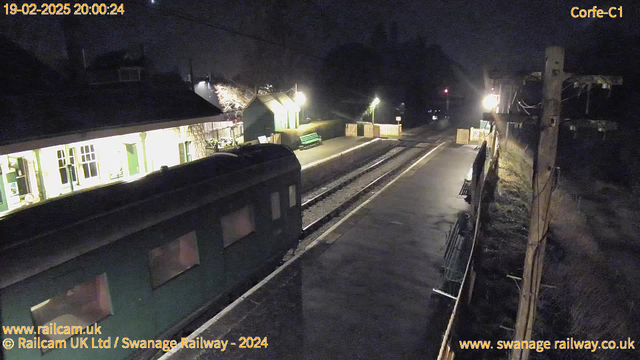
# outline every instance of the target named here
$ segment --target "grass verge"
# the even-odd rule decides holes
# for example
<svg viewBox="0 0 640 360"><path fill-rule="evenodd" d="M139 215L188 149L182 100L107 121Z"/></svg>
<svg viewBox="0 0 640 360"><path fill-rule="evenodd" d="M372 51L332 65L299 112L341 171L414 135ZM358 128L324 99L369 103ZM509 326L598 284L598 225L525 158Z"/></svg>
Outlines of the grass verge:
<svg viewBox="0 0 640 360"><path fill-rule="evenodd" d="M615 191L610 187L588 180L588 186L581 186L566 176L553 194L550 212L551 218L541 290L533 336L533 340L565 340L570 337L576 340L640 340L640 316L638 311L640 287L636 278L640 272L638 235L628 223L640 219L639 211L632 209L637 202L619 200L627 195L622 191ZM530 156L519 146L510 143L508 150L502 149L495 202L490 205L484 229L479 243L480 251L476 264L477 276L471 304L463 309L456 339L464 340L512 340L517 311L520 281L512 277L521 277L527 238L531 192L532 161ZM585 350L549 350L541 352L531 351L530 359L639 359L638 350L601 350L593 351ZM506 359L510 354L506 351L490 350L458 351L456 359ZM578 200L577 192L584 196Z"/></svg>

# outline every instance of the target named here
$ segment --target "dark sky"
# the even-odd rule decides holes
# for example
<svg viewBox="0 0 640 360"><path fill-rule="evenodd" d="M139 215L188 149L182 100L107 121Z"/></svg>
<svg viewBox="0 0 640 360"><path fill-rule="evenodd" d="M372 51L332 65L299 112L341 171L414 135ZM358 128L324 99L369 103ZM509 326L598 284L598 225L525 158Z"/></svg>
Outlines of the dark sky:
<svg viewBox="0 0 640 360"><path fill-rule="evenodd" d="M292 30L285 35L292 45L308 53L322 56L341 43L367 42L376 23L397 21L400 41L420 35L429 43L438 43L448 55L474 73L480 72L483 66L509 71L543 68L544 47L555 44L565 46L568 52L580 52L595 45L603 33L640 34L638 6L631 1L601 1L598 6L607 10L610 6L623 6L623 19L573 19L569 10L574 6L585 7L594 6L592 1L523 1L493 0L485 1L463 0L436 1L424 0L245 0L229 1L155 0L155 6L148 2L124 2L125 15L113 17L100 16L80 18L88 58L103 52L144 43L146 52L160 71L178 68L185 73L189 59L193 57L196 76L212 71L231 77L241 70L255 42L249 39L145 7L161 6L202 21L261 37L274 39L268 25L264 23L265 9L282 8L282 21ZM54 65L66 56L59 18L47 16L4 16L0 29L5 34L48 64ZM309 62L319 62L310 57Z"/></svg>

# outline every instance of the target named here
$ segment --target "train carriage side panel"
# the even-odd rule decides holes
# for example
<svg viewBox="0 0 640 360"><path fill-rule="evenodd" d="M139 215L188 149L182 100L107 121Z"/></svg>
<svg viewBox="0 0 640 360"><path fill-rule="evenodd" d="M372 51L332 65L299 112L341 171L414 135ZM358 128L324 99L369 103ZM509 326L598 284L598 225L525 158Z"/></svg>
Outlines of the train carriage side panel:
<svg viewBox="0 0 640 360"><path fill-rule="evenodd" d="M128 337L132 339L152 339L166 332L207 302L221 296L243 282L267 261L277 257L296 243L301 229L299 206L295 209L288 206L288 184L294 183L299 189L300 177L300 165L295 158L284 159L276 156L274 160L265 161L236 172L217 177L215 182L205 181L182 191L168 193L163 197L154 197L133 207L126 207L92 217L62 230L46 233L33 243L20 244L16 247L0 248L6 254L25 256L32 251L40 256L48 251L50 260L63 249L67 258L70 251L73 257L55 266L38 268L36 273L0 289L0 324L5 325L33 325L31 307L49 300L79 284L106 274L105 282L110 296L110 315L98 321L102 331L101 337ZM192 231L196 238L198 264L157 286L152 286L150 270L150 252ZM55 349L43 355L39 349L4 351L6 360L21 359L115 359L124 357L134 351L120 347L111 350L79 349ZM230 209L252 203L255 230L225 248L221 220ZM276 187L280 193L281 219L272 220L270 192ZM93 233L116 234L131 232L115 241L93 245L91 241L106 241L89 236ZM268 175L270 166L288 168L277 175ZM212 201L207 200L214 191L224 195ZM181 201L186 211L176 212L175 204ZM274 235L273 230L280 226L284 228L282 235ZM159 216L147 216L145 212L164 214ZM33 217L41 216L42 210L34 212ZM40 224L40 230L46 230L46 226ZM87 251L89 245L95 246L93 250ZM138 231L130 232L137 227L141 227ZM298 206L300 195L296 193Z"/></svg>

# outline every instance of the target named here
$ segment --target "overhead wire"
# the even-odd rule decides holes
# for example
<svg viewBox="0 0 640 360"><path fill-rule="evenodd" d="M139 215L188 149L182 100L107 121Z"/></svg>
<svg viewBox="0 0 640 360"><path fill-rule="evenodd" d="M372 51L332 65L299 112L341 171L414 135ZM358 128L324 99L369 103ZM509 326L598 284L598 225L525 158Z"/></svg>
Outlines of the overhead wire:
<svg viewBox="0 0 640 360"><path fill-rule="evenodd" d="M252 34L247 33L199 19L182 12L155 4L150 4L129 0L125 0L126 3L139 7L153 10L158 12L165 16L173 16L181 19L199 24L213 29L249 39L274 45L300 54L317 61L324 61L326 57L315 54L308 50L294 47L266 38ZM390 79L380 74L376 74L378 78L389 84L393 84L398 85L403 83L395 79ZM311 4L317 8L322 17L328 18L321 7L311 0L304 0ZM363 94L356 90L351 89L354 92L371 100L372 96ZM500 24L498 27L504 26ZM342 33L346 33L342 29ZM488 29L495 28L494 26Z"/></svg>
<svg viewBox="0 0 640 360"><path fill-rule="evenodd" d="M294 51L311 58L318 60L324 60L324 57L312 53L306 50L295 48L270 39L229 28L201 20L187 14L155 4L145 4L134 1L124 1L135 6L151 9L159 12L166 16L174 16L182 19L200 24L214 29L250 39L278 46L289 50Z"/></svg>
<svg viewBox="0 0 640 360"><path fill-rule="evenodd" d="M136 6L153 10L158 12L165 16L174 16L178 18L196 23L221 31L229 33L233 35L244 37L252 40L266 43L278 46L285 49L301 54L309 58L319 61L324 61L325 57L314 54L302 49L294 48L284 44L262 37L251 34L248 34L241 31L210 23L193 17L178 11L155 4L151 5L129 0L130 1L125 0L126 2ZM372 99L374 97L362 93L353 89L346 89L368 99ZM388 81L389 80L381 76L381 79Z"/></svg>

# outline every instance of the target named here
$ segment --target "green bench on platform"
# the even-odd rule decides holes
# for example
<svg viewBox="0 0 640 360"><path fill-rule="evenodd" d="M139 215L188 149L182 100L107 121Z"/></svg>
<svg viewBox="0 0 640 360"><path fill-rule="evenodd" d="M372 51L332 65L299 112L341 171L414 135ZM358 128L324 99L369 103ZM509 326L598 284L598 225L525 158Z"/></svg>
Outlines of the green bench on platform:
<svg viewBox="0 0 640 360"><path fill-rule="evenodd" d="M300 148L304 148L310 146L312 146L316 144L320 144L322 141L322 139L316 132L308 134L301 136L300 137L301 143Z"/></svg>

